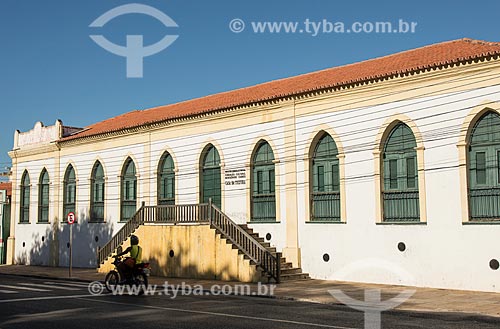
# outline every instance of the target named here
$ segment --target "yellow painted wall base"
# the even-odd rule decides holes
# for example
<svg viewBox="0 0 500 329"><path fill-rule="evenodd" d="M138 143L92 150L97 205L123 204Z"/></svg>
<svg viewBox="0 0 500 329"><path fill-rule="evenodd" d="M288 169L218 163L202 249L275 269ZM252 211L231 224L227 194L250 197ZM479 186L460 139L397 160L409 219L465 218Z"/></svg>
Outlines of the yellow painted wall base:
<svg viewBox="0 0 500 329"><path fill-rule="evenodd" d="M139 227L134 234L139 237L141 247L143 251L142 258L144 262L149 262L152 267L152 275L169 277L220 280L225 281L258 282L263 280L260 270L242 255L222 238L208 225L188 225L184 226L166 225L145 225ZM112 258L108 258L106 262L98 268L98 272L105 273L113 269ZM129 238L122 246L124 251L130 245ZM170 255L173 250L173 257Z"/></svg>

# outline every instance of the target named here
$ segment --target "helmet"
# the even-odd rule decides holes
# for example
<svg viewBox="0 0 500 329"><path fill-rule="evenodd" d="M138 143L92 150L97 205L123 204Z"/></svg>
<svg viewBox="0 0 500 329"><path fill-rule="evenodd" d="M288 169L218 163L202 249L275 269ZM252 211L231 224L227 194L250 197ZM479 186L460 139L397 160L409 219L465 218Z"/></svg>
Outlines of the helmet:
<svg viewBox="0 0 500 329"><path fill-rule="evenodd" d="M131 235L130 239L131 245L138 245L139 243L139 238L135 235Z"/></svg>

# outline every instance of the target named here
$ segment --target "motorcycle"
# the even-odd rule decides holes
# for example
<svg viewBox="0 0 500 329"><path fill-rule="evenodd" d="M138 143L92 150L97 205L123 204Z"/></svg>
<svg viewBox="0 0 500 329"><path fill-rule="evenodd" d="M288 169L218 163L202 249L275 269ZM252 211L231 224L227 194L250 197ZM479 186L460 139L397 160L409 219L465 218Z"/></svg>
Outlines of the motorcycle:
<svg viewBox="0 0 500 329"><path fill-rule="evenodd" d="M115 269L110 271L105 278L105 286L108 292L113 292L117 291L116 286L121 285L136 286L140 288L136 290L140 294L144 293L148 286L148 277L150 276L151 268L149 263L143 263L135 264L131 270L131 278L128 279L124 278L119 269L124 260L122 260L122 257L115 257L113 264L115 267Z"/></svg>

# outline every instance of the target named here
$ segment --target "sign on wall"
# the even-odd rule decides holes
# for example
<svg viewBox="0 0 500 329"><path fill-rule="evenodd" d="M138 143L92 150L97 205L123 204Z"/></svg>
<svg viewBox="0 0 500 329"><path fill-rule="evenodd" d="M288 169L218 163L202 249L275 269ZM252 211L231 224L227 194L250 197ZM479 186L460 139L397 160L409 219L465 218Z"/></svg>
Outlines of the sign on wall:
<svg viewBox="0 0 500 329"><path fill-rule="evenodd" d="M246 183L246 170L244 169L228 169L230 170L225 170L225 185L245 185Z"/></svg>

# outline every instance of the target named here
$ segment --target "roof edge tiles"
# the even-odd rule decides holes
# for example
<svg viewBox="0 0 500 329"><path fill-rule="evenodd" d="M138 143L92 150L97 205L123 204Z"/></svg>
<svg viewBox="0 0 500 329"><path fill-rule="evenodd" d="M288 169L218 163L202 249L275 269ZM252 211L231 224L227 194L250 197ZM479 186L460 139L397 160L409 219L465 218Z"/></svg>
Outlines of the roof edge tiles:
<svg viewBox="0 0 500 329"><path fill-rule="evenodd" d="M219 93L168 105L142 110L136 110L91 125L79 132L63 138L59 142L107 135L123 131L140 129L141 127L223 111L258 103L281 99L297 95L358 84L426 70L500 55L500 42L491 42L464 38L430 45L372 59L295 76L271 81L239 89Z"/></svg>

